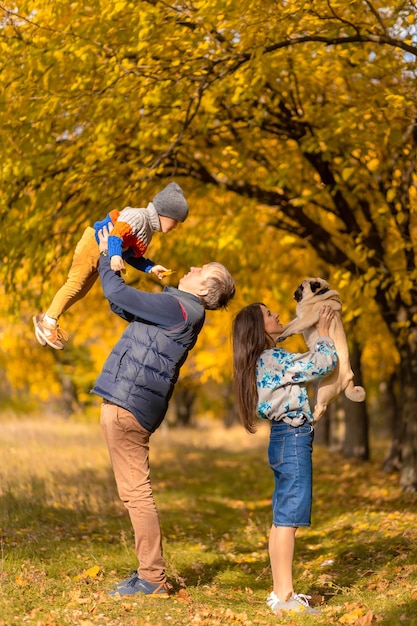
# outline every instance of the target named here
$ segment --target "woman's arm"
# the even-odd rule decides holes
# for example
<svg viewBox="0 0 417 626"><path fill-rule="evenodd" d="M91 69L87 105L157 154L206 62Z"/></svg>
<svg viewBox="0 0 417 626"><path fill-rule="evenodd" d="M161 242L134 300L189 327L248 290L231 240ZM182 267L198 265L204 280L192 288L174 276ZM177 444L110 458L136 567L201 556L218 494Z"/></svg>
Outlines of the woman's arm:
<svg viewBox="0 0 417 626"><path fill-rule="evenodd" d="M337 355L335 347L330 338L326 337L320 337L316 342L314 351L303 353L295 353L289 352L281 348L274 348L266 351L261 355L258 365L258 370L259 378L263 380L266 386L271 389L278 388L290 384L305 383L319 379L331 373L335 368L337 364Z"/></svg>

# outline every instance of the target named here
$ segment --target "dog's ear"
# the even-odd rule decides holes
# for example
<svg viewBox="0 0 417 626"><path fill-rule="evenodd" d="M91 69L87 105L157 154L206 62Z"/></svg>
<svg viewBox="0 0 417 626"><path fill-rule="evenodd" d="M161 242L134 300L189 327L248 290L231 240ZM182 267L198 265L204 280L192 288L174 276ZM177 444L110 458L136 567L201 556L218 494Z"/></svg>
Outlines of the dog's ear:
<svg viewBox="0 0 417 626"><path fill-rule="evenodd" d="M311 281L310 283L310 287L313 294L314 293L322 287L321 283L317 281Z"/></svg>
<svg viewBox="0 0 417 626"><path fill-rule="evenodd" d="M300 302L302 300L304 287L302 283L297 287L297 288L293 296L296 301L296 302Z"/></svg>

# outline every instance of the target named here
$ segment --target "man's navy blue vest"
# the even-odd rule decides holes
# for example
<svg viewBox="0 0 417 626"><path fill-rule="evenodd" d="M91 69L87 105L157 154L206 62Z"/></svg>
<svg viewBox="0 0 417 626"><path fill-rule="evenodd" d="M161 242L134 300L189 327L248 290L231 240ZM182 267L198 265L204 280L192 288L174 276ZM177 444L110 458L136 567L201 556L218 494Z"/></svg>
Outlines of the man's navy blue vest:
<svg viewBox="0 0 417 626"><path fill-rule="evenodd" d="M144 428L151 432L155 431L164 419L173 390L178 377L180 368L186 359L189 351L195 344L204 323L205 312L197 297L174 288L169 287L164 290L178 301L184 313L184 322L176 327L167 329L141 321L134 321L130 323L108 357L96 382L92 392L130 411Z"/></svg>

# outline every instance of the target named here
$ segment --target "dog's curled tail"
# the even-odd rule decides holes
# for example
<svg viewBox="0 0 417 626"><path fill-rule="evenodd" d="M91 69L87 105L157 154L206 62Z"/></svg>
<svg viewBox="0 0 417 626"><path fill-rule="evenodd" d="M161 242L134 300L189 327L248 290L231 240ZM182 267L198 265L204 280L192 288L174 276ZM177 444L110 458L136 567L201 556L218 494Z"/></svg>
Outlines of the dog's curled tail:
<svg viewBox="0 0 417 626"><path fill-rule="evenodd" d="M361 386L355 386L353 382L354 381L350 381L348 385L344 391L346 397L350 400L354 402L361 402L365 400L366 394L365 389Z"/></svg>

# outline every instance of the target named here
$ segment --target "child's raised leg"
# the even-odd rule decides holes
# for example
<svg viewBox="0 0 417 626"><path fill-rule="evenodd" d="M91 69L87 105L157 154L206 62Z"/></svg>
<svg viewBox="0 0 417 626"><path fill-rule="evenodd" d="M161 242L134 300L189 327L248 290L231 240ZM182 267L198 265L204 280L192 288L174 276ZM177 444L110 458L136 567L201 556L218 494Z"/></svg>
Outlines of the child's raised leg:
<svg viewBox="0 0 417 626"><path fill-rule="evenodd" d="M90 290L98 278L99 249L95 237L95 230L88 226L76 247L67 279L63 286L58 290L45 314L34 316L33 320L37 339L41 345L48 345L56 349L63 349L62 340L67 340L68 336L58 324L59 317L76 302L84 297Z"/></svg>

